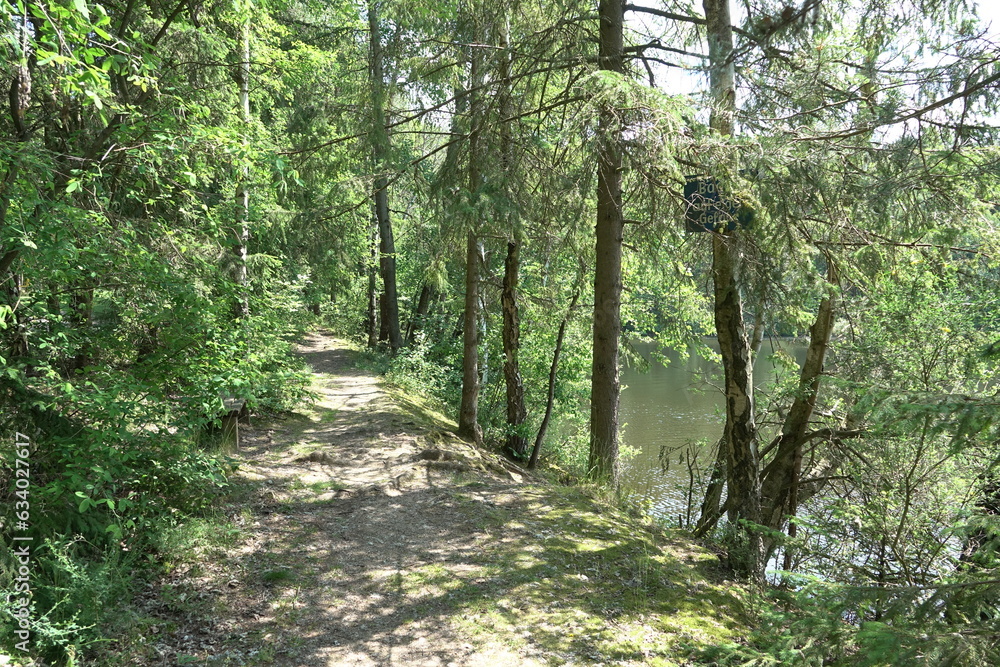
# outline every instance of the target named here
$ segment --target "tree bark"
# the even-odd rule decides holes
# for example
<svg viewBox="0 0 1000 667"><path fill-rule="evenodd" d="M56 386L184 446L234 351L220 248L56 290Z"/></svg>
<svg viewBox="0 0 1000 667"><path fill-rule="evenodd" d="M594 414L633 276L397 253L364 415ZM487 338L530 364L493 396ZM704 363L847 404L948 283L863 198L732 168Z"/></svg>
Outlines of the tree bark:
<svg viewBox="0 0 1000 667"><path fill-rule="evenodd" d="M757 305L754 315L754 322L750 339L750 344L753 362L756 362L763 340L763 334L765 326L764 312L765 302L764 292L762 290L757 301Z"/></svg>
<svg viewBox="0 0 1000 667"><path fill-rule="evenodd" d="M385 329L391 352L395 353L402 347L403 341L400 333L396 273L396 258L393 233L388 204L388 178L386 173L389 148L389 137L386 129L385 110L384 56L381 44L381 34L377 2L369 2L368 11L370 46L370 67L372 94L372 130L371 137L373 161L375 172L373 202L380 240L379 253L379 267L383 284L382 325Z"/></svg>
<svg viewBox="0 0 1000 667"><path fill-rule="evenodd" d="M482 445L482 431L478 421L478 401L480 388L478 338L480 291L480 242L478 238L478 220L471 220L467 236L465 289L465 302L463 324L463 379L458 434ZM468 170L470 199L474 201L478 198L482 182L480 167L480 149L481 111L479 104L478 84L480 79L479 62L481 55L474 49L471 56L469 99L471 120L469 143L469 166Z"/></svg>
<svg viewBox="0 0 1000 667"><path fill-rule="evenodd" d="M740 279L741 252L740 247L741 232L737 230L727 235L722 231L714 233L712 238L716 328L725 374L726 419L724 438L727 449L727 503L729 520L734 532L729 554L731 567L739 574L755 579L760 577L763 567L760 536L741 522L758 523L760 518L759 462L754 411L752 372L752 353L745 329ZM735 69L732 61L733 37L728 0L704 0L707 39L709 47L711 97L713 101L710 123L712 129L724 136L732 135L735 106Z"/></svg>
<svg viewBox="0 0 1000 667"><path fill-rule="evenodd" d="M762 523L775 530L781 530L787 518L795 515L799 501L799 485L802 463L802 449L817 400L825 359L835 320L836 303L833 295L829 294L822 300L818 309L816 319L810 329L810 343L801 370L798 390L782 425L782 431L776 442L776 453L762 473ZM831 262L827 279L833 286L837 281L836 268ZM767 553L773 550L773 541L767 544ZM793 524L789 527L790 535L794 536Z"/></svg>
<svg viewBox="0 0 1000 667"><path fill-rule="evenodd" d="M367 268L368 277L366 330L368 338L367 345L369 349L377 348L379 332L378 312L379 304L379 295L377 285L378 231L378 224L373 204L369 227L369 262Z"/></svg>
<svg viewBox="0 0 1000 667"><path fill-rule="evenodd" d="M479 267L478 324L479 328L477 342L488 341L488 309L485 290L487 284L482 275L490 275L489 266L489 260L483 240L477 234L477 247L480 263ZM490 382L489 371L489 345L480 346L478 367L480 376L479 383L480 388L488 386Z"/></svg>
<svg viewBox="0 0 1000 667"><path fill-rule="evenodd" d="M762 564L760 557L759 536L738 526L740 520L758 523L760 519L760 499L759 466L753 392L751 352L744 325L737 266L741 256L736 245L739 241L737 232L731 236L715 235L713 239L713 273L715 289L715 323L725 374L726 422L724 438L727 444L727 476L729 520L738 529L740 546L729 557L737 573L756 577Z"/></svg>
<svg viewBox="0 0 1000 667"><path fill-rule="evenodd" d="M378 297L379 320L378 343L384 344L389 342L389 330L387 312L387 305L386 296L383 290Z"/></svg>
<svg viewBox="0 0 1000 667"><path fill-rule="evenodd" d="M435 295L435 290L430 283L425 282L422 287L417 301L417 305L408 324L406 336L406 345L413 345L415 341L416 336L422 329L424 322L428 315L430 307Z"/></svg>
<svg viewBox="0 0 1000 667"><path fill-rule="evenodd" d="M465 285L466 290L463 323L463 372L462 397L460 409L458 435L481 443L482 433L478 421L478 398L479 392L478 345L479 275L479 244L475 233L470 231L467 236L466 270Z"/></svg>
<svg viewBox="0 0 1000 667"><path fill-rule="evenodd" d="M521 237L514 216L506 216L509 236L505 261L501 300L503 319L502 341L504 356L504 370L506 393L507 433L504 448L505 453L514 459L523 460L529 457L529 442L524 430L527 414L524 395L525 391L519 363L520 333L520 319L517 290L519 280ZM511 64L509 46L509 19L504 17L500 35L499 91L501 120L513 117L513 102L510 89ZM513 178L514 160L510 123L501 121L499 129L500 157L509 204L513 208L515 199L510 196L510 183Z"/></svg>
<svg viewBox="0 0 1000 667"><path fill-rule="evenodd" d="M716 444L716 456L700 510L698 522L695 529L695 536L702 537L715 527L722 513L722 497L727 477L728 445L724 436Z"/></svg>
<svg viewBox="0 0 1000 667"><path fill-rule="evenodd" d="M504 450L512 458L522 460L529 455L528 439L523 432L523 426L527 416L524 400L524 387L518 361L520 334L520 325L516 291L518 286L520 260L519 256L520 244L516 241L509 241L508 246L501 298L503 314L503 326L504 370L506 389L507 426L508 430Z"/></svg>
<svg viewBox="0 0 1000 667"><path fill-rule="evenodd" d="M14 130L13 138L15 147L0 181L0 234L4 234L11 197L11 193L17 181L21 158L19 148L27 145L31 136L29 122L24 116L31 103L32 71L36 59L28 43L27 31L21 30L21 51L8 92L9 114ZM3 327L7 332L3 345L7 359L11 360L24 353L23 341L19 335L21 328L17 307L20 294L20 285L16 274L10 272L19 254L18 248L5 248L0 243L0 299L11 308L10 321ZM28 14L26 9L22 20L28 21Z"/></svg>
<svg viewBox="0 0 1000 667"><path fill-rule="evenodd" d="M579 287L574 293L566 314L560 324L548 378L548 388L546 409L536 437L527 467L530 471L536 467L541 445L545 437L553 409L555 388L559 358L561 353L565 332L580 295Z"/></svg>
<svg viewBox="0 0 1000 667"><path fill-rule="evenodd" d="M618 362L621 327L620 317L623 228L622 201L622 125L616 109L605 107L600 112L598 136L598 171L592 372L589 469L590 478L608 481L614 487L618 482L619 418L618 414L620 387ZM601 0L599 7L600 33L599 69L624 74L623 37L624 0Z"/></svg>

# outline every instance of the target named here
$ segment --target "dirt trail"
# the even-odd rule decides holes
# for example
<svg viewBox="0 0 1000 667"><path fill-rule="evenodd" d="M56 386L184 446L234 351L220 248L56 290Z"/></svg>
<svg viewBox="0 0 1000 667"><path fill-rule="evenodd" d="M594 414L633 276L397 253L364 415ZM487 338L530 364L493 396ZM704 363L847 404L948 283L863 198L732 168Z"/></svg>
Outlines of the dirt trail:
<svg viewBox="0 0 1000 667"><path fill-rule="evenodd" d="M230 518L181 561L139 601L146 616L146 637L122 649L117 665L279 665L283 667L382 666L513 666L591 664L674 664L677 642L694 643L728 635L735 623L722 611L740 606L726 587L707 581L703 570L718 565L712 554L653 536L637 520L599 505L577 490L526 481L450 433L451 425L401 395L389 396L373 376L354 367L352 353L327 336L312 334L300 349L314 373L318 401L283 422L247 430L238 456L240 469L223 512Z"/></svg>
<svg viewBox="0 0 1000 667"><path fill-rule="evenodd" d="M405 574L439 562L458 578L477 569L468 562L492 536L474 526L468 508L461 508L446 490L455 483L455 472L465 470L469 479L481 461L474 450L442 430L431 429L406 413L385 394L374 377L353 367L349 352L330 339L314 334L304 344L301 351L318 378L319 401L313 407L312 421L298 434L299 442L255 442L244 449L246 477L266 481L279 508L259 520L254 541L246 545L248 553L263 548L287 568L296 586L288 586L284 615L294 622L295 638L282 638L290 651L283 665L369 665L526 664L522 656L501 656L491 649L482 655L455 633L434 604L404 584ZM445 452L451 467L423 461L417 455L428 450ZM490 479L489 488L478 489L483 502L502 488ZM258 623L279 622L278 614L265 610Z"/></svg>
<svg viewBox="0 0 1000 667"><path fill-rule="evenodd" d="M451 434L446 423L430 424L425 415L389 398L374 376L355 368L351 352L322 334L312 334L299 349L316 376L317 403L302 408L302 415L269 428L244 429L237 483L248 493L241 512L233 517L241 532L233 547L179 567L148 596L146 610L164 618L161 627L154 627L156 664L274 664L286 666L379 665L531 665L533 660L501 646L468 643L449 621L450 601L432 593L410 574L436 564L457 582L477 585L482 568L472 562L497 535L477 523L477 509L468 504L481 502L488 512L513 482L512 476ZM458 499L451 491L457 486L471 487Z"/></svg>

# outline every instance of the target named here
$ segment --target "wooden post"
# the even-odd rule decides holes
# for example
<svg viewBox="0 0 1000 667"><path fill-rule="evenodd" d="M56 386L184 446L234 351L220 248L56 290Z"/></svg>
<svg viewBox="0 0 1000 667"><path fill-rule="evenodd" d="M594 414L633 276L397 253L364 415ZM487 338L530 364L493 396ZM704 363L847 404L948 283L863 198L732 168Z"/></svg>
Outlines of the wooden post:
<svg viewBox="0 0 1000 667"><path fill-rule="evenodd" d="M222 439L227 449L234 450L238 450L240 445L239 428L239 420L244 411L246 402L244 399L227 398L223 400L225 413L222 419Z"/></svg>

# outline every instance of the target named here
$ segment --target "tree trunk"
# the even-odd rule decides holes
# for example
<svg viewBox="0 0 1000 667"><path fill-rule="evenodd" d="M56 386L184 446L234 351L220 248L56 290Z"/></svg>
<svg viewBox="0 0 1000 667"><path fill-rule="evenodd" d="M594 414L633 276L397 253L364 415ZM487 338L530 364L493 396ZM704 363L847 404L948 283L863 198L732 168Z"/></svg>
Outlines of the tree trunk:
<svg viewBox="0 0 1000 667"><path fill-rule="evenodd" d="M727 474L728 446L724 436L716 444L716 455L709 481L700 510L699 519L695 529L695 536L702 537L715 527L722 513L722 507L721 502Z"/></svg>
<svg viewBox="0 0 1000 667"><path fill-rule="evenodd" d="M504 449L507 455L518 460L523 460L529 457L529 442L524 430L527 413L524 398L524 387L519 364L520 330L519 306L517 300L517 289L519 280L521 236L514 219L508 219L509 233L501 298L503 321L502 339L504 355L504 370L506 390L507 434ZM513 102L510 91L509 19L505 18L501 31L499 76L500 88L500 157L509 195L514 166L510 123L503 120L513 116ZM514 197L508 197L512 206Z"/></svg>
<svg viewBox="0 0 1000 667"><path fill-rule="evenodd" d="M754 413L751 348L745 330L740 280L740 230L728 235L719 230L712 238L716 328L725 374L726 418L724 438L727 449L727 509L734 537L729 550L730 564L737 573L755 579L760 577L763 567L760 535L740 522L758 523L760 518L760 490L756 427ZM735 106L735 70L732 59L733 41L729 0L703 0L709 49L711 97L714 103L710 121L711 128L724 136L732 135Z"/></svg>
<svg viewBox="0 0 1000 667"><path fill-rule="evenodd" d="M388 179L386 173L389 148L389 140L385 119L385 108L384 57L381 44L381 36L377 2L369 2L368 11L370 38L370 68L372 92L372 150L375 173L373 200L380 241L379 254L379 266L383 284L382 325L385 329L391 352L395 353L403 345L400 331L396 279L396 259L393 234L388 205Z"/></svg>
<svg viewBox="0 0 1000 667"><path fill-rule="evenodd" d="M483 437L478 422L479 371L478 366L478 329L477 325L479 300L479 245L476 235L470 231L467 237L466 272L465 281L465 304L463 322L463 380L458 435L480 442Z"/></svg>
<svg viewBox="0 0 1000 667"><path fill-rule="evenodd" d="M418 297L416 309L412 315L407 328L406 339L406 345L414 345L416 335L421 331L424 321L429 313L430 307L435 295L435 290L430 284L425 282Z"/></svg>
<svg viewBox="0 0 1000 667"><path fill-rule="evenodd" d="M233 252L235 256L234 279L239 291L234 309L237 317L246 318L249 314L249 300L247 290L248 281L247 264L249 233L250 201L249 182L250 174L249 165L244 164L241 168L236 194L237 206L237 237L233 246ZM239 75L241 118L244 125L244 132L249 133L251 120L249 98L250 76L250 22L249 18L244 21L242 29L242 52L238 71ZM244 146L249 141L244 137Z"/></svg>
<svg viewBox="0 0 1000 667"><path fill-rule="evenodd" d="M529 455L527 438L523 431L523 425L527 417L527 413L524 401L524 387L518 361L520 330L519 314L516 293L519 276L519 255L520 243L510 240L506 258L501 299L503 314L503 324L504 372L506 385L507 423L508 432L504 449L506 454L521 461Z"/></svg>
<svg viewBox="0 0 1000 667"><path fill-rule="evenodd" d="M489 261L482 238L477 238L480 265L479 269L478 322L479 327L477 341L481 342L488 340L488 313L485 290L487 284L482 275L490 276ZM489 372L489 345L480 346L478 367L480 375L479 384L480 388L489 386L490 381Z"/></svg>
<svg viewBox="0 0 1000 667"><path fill-rule="evenodd" d="M387 304L385 292L380 293L378 298L379 322L378 343L388 343L390 334L389 329L387 313Z"/></svg>
<svg viewBox="0 0 1000 667"><path fill-rule="evenodd" d="M11 272L19 253L18 248L7 248L0 242L0 297L5 305L11 308L8 322L0 321L7 333L3 344L4 356L10 361L24 353L23 342L18 334L21 330L18 309L20 286L17 275ZM22 31L21 53L9 91L9 110L14 129L14 147L26 145L30 138L30 126L25 116L31 100L32 68L35 63L35 57L27 43L27 31ZM10 194L18 178L20 162L19 150L15 149L6 161L6 167L0 182L0 239L5 233L10 202ZM27 21L27 10L23 19Z"/></svg>
<svg viewBox="0 0 1000 667"><path fill-rule="evenodd" d="M762 523L775 530L780 530L788 517L795 516L799 499L799 481L801 473L803 443L817 400L825 359L835 320L835 300L832 294L821 300L815 321L810 330L810 343L801 370L798 390L783 423L781 435L777 438L776 453L762 473ZM837 282L835 267L831 262L828 276L831 286ZM773 542L767 545L767 552L773 551ZM790 527L791 535L795 529Z"/></svg>
<svg viewBox="0 0 1000 667"><path fill-rule="evenodd" d="M727 505L730 522L736 533L730 551L730 562L737 573L757 579L763 567L760 535L739 524L741 520L759 524L760 510L759 462L754 408L751 352L744 325L737 267L741 257L737 247L739 231L730 236L716 234L713 238L713 271L715 290L715 323L725 374L726 420L724 437L727 447Z"/></svg>
<svg viewBox="0 0 1000 667"><path fill-rule="evenodd" d="M465 292L465 302L463 324L463 379L458 434L482 444L482 431L478 422L478 402L480 386L478 344L480 289L480 242L478 238L478 220L471 220L467 237ZM479 63L481 56L477 49L471 52L471 66L470 71L471 83L469 95L471 122L469 141L469 192L473 202L477 199L482 185L480 167L480 144L481 112L477 87L480 78Z"/></svg>
<svg viewBox="0 0 1000 667"><path fill-rule="evenodd" d="M765 307L765 297L763 289L762 289L758 299L754 315L754 322L750 339L750 346L753 357L753 362L756 362L763 342L763 334L765 327L764 309Z"/></svg>
<svg viewBox="0 0 1000 667"><path fill-rule="evenodd" d="M541 445L546 434L554 404L555 385L559 359L567 326L575 308L580 294L579 287L574 293L567 312L562 321L559 328L548 379L548 390L546 408L541 424L538 431L527 467L530 471L536 467Z"/></svg>
<svg viewBox="0 0 1000 667"><path fill-rule="evenodd" d="M368 337L367 345L370 350L376 348L378 343L379 327L378 319L379 296L377 285L378 223L376 218L373 204L369 228L369 261L367 269L368 274L367 307L366 329Z"/></svg>
<svg viewBox="0 0 1000 667"><path fill-rule="evenodd" d="M620 316L623 227L622 202L622 129L617 110L604 107L600 112L598 136L598 171L592 377L591 400L591 436L588 466L590 478L609 481L615 487L618 482L619 421L618 416L620 387L618 361L621 326ZM600 33L600 70L624 73L623 44L624 0L601 0L599 7Z"/></svg>

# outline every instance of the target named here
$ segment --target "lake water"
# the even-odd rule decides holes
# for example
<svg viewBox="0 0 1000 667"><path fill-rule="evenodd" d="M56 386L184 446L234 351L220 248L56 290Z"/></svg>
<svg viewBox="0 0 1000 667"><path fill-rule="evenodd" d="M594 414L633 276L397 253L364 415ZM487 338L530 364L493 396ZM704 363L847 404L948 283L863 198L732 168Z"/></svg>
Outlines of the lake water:
<svg viewBox="0 0 1000 667"><path fill-rule="evenodd" d="M708 458L709 451L722 434L725 419L723 397L719 388L722 384L722 366L692 353L685 361L677 353L668 353L669 363L665 365L653 360L645 371L636 364L625 364L620 378L625 388L621 393L620 418L624 424L621 443L639 452L635 456L622 462L622 485L636 496L650 503L653 513L667 518L676 524L677 517L687 515L689 474L686 461L688 445L700 441L704 443L700 450L703 468L707 469L711 462ZM768 360L769 343L765 342L754 372L754 383L758 388L774 379L775 370ZM803 345L782 344L782 348L801 363L806 352ZM633 349L649 362L656 347L651 344L635 344ZM659 454L663 448L673 452L668 472L662 472ZM695 520L701 497L697 490L693 499ZM719 350L715 339L705 339L714 351Z"/></svg>

